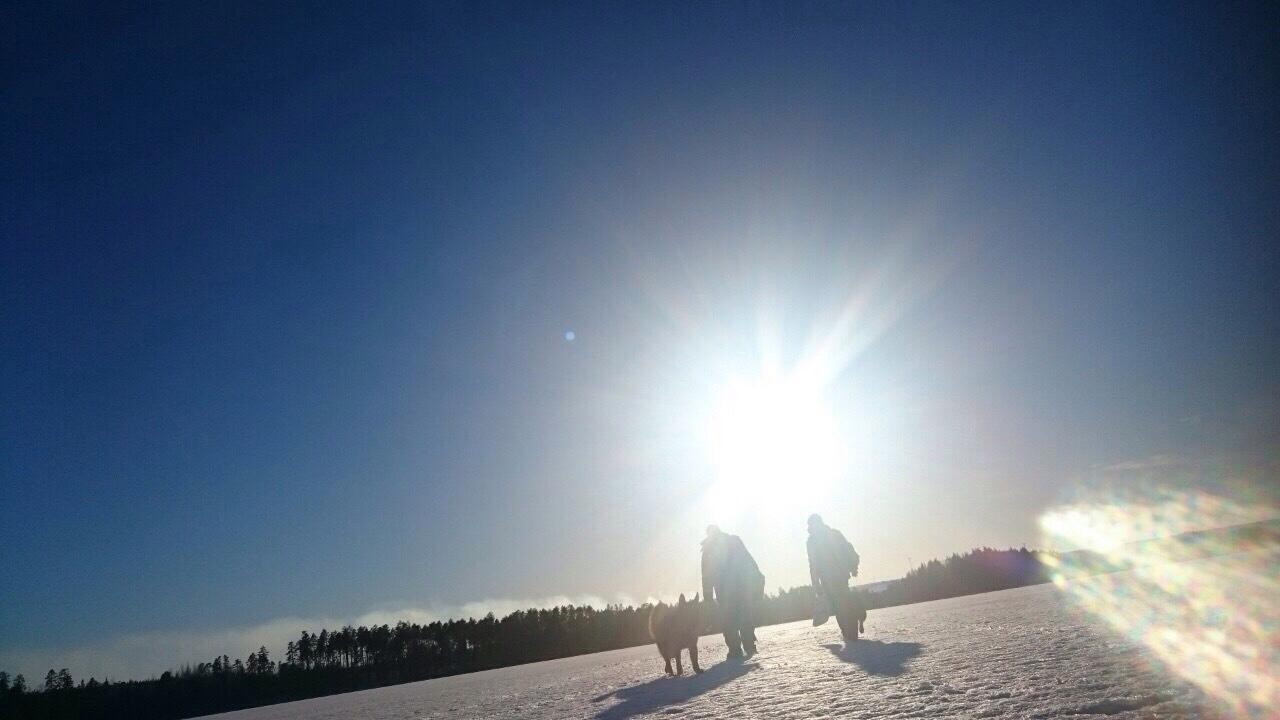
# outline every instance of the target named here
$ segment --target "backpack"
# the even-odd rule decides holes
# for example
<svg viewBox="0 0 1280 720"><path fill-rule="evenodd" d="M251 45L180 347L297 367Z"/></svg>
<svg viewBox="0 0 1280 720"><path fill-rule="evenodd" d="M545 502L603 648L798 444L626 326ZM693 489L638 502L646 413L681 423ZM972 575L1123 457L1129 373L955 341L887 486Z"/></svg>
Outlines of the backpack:
<svg viewBox="0 0 1280 720"><path fill-rule="evenodd" d="M842 536L840 537L843 542L845 553L846 566L855 578L858 574L860 557L850 542Z"/></svg>

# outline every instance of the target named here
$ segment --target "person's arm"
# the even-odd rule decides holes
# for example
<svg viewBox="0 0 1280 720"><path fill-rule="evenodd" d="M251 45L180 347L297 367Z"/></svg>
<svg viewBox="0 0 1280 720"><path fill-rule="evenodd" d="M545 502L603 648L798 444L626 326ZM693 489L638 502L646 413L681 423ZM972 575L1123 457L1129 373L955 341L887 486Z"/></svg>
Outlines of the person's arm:
<svg viewBox="0 0 1280 720"><path fill-rule="evenodd" d="M742 554L745 559L747 565L754 577L758 579L763 586L764 576L754 558L740 540L739 544Z"/></svg>
<svg viewBox="0 0 1280 720"><path fill-rule="evenodd" d="M702 553L701 562L702 584L702 591L704 600L710 602L714 602L713 590L714 588L714 569L711 562L710 554L704 546Z"/></svg>
<svg viewBox="0 0 1280 720"><path fill-rule="evenodd" d="M821 590L815 555L815 546L812 536L806 543L811 579L811 586L815 594L819 593Z"/></svg>

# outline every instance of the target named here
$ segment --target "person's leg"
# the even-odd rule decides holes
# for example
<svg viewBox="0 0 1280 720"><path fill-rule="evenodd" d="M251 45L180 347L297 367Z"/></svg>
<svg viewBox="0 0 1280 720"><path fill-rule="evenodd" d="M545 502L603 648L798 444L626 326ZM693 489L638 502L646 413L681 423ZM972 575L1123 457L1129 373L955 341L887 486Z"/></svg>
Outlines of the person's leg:
<svg viewBox="0 0 1280 720"><path fill-rule="evenodd" d="M726 628L724 635L725 641L728 648L728 657L732 658L741 657L743 653L739 629L735 627L733 628Z"/></svg>
<svg viewBox="0 0 1280 720"><path fill-rule="evenodd" d="M742 656L743 651L739 625L737 621L739 606L738 599L732 596L720 598L720 618L726 645L728 649L728 657L732 658Z"/></svg>
<svg viewBox="0 0 1280 720"><path fill-rule="evenodd" d="M842 636L848 640L851 632L856 632L856 627L851 627L847 613L843 612L838 608L835 615Z"/></svg>
<svg viewBox="0 0 1280 720"><path fill-rule="evenodd" d="M865 599L862 594L854 590L850 590L850 594L859 631L865 634L865 629L864 622L867 616L867 612L866 608Z"/></svg>
<svg viewBox="0 0 1280 720"><path fill-rule="evenodd" d="M739 627L740 636L745 655L750 656L756 654L756 647L755 638L753 630L748 623L743 622Z"/></svg>
<svg viewBox="0 0 1280 720"><path fill-rule="evenodd" d="M756 638L754 624L754 606L749 597L742 602L739 620L740 634L745 653L749 656L756 654Z"/></svg>
<svg viewBox="0 0 1280 720"><path fill-rule="evenodd" d="M858 634L857 616L853 611L852 600L847 585L836 583L828 583L827 587L830 594L835 615L843 636L847 640L857 639Z"/></svg>

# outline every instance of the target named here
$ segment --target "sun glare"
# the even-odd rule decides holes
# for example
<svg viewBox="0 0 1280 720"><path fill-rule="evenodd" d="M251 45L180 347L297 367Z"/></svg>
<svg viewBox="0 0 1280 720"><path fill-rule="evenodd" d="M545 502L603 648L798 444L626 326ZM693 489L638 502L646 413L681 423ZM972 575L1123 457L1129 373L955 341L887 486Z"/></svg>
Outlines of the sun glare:
<svg viewBox="0 0 1280 720"><path fill-rule="evenodd" d="M817 506L837 474L837 438L834 421L818 389L794 379L774 378L736 379L724 388L711 419L708 440L716 475L710 498L711 508L718 517L729 518L747 511L774 514L797 508Z"/></svg>

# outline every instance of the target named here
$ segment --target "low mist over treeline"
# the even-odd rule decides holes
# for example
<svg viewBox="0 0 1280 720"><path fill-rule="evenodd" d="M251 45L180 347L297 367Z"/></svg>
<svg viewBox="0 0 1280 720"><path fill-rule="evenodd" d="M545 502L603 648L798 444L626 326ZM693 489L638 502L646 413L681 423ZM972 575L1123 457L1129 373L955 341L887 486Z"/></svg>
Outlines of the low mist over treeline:
<svg viewBox="0 0 1280 720"><path fill-rule="evenodd" d="M92 678L76 682L69 669L52 670L38 682L0 671L0 718L88 718L175 719L646 644L651 604L636 607L613 605L601 608L567 606L513 612L505 617L413 623L305 631L289 643L282 658L273 658L264 646L243 660L226 655L164 673L159 679L114 682ZM1123 570L1133 565L1131 558L1189 559L1280 543L1280 521L1275 520L1134 544L1127 553L1105 555L1088 551L1052 553L1019 549L998 550L983 548L922 564L902 577L863 594L870 608L880 608L1043 583L1055 579ZM812 617L812 589L804 585L766 596L758 608L759 625L791 622ZM707 631L717 627L714 607L706 606Z"/></svg>

